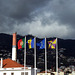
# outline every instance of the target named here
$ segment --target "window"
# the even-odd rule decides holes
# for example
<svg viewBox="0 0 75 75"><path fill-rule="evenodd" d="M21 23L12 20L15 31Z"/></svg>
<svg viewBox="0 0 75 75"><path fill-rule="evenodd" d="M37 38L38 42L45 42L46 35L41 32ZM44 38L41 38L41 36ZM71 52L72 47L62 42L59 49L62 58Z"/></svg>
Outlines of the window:
<svg viewBox="0 0 75 75"><path fill-rule="evenodd" d="M24 72L21 72L21 75L24 75ZM28 75L28 72L25 72L25 75Z"/></svg>
<svg viewBox="0 0 75 75"><path fill-rule="evenodd" d="M11 75L14 75L14 73L11 73Z"/></svg>
<svg viewBox="0 0 75 75"><path fill-rule="evenodd" d="M21 75L24 75L24 72L21 72Z"/></svg>
<svg viewBox="0 0 75 75"><path fill-rule="evenodd" d="M6 75L6 73L3 73L3 75Z"/></svg>
<svg viewBox="0 0 75 75"><path fill-rule="evenodd" d="M26 72L25 75L28 75L28 72Z"/></svg>

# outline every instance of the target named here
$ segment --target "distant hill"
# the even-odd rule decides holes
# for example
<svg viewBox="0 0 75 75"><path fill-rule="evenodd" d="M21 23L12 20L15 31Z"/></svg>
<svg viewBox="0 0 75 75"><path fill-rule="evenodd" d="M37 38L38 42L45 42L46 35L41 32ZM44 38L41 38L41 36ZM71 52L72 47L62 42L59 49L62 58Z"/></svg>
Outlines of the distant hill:
<svg viewBox="0 0 75 75"><path fill-rule="evenodd" d="M75 65L75 40L69 39L62 39L58 38L58 43L59 57L59 64L60 62L59 67L63 65L64 66ZM11 58L12 52L11 54L12 50L12 35L1 33L0 34L0 57L3 57L4 59L7 58ZM47 55L49 56L47 56L48 62L48 68L51 68L55 66L55 50L47 49L47 53L48 51ZM44 49L42 50L37 50L37 67L40 68L44 69L44 61L45 63L44 58ZM32 49L28 50L30 49L27 49L27 65L35 66L33 65L34 63L34 50ZM21 64L23 64L24 54L24 49L18 50L17 48L17 57L19 60ZM22 38L24 38L24 36L17 35L17 41ZM27 39L31 38L29 37L33 38L34 36L31 35L27 35ZM38 38L37 36L37 41L38 41L44 38ZM47 41L51 39L54 39L52 38L47 38Z"/></svg>

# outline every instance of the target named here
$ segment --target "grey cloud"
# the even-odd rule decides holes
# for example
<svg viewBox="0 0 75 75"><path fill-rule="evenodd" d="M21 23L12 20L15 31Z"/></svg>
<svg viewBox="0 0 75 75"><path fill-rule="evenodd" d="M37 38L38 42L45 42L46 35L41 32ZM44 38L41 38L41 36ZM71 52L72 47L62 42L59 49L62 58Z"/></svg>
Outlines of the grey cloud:
<svg viewBox="0 0 75 75"><path fill-rule="evenodd" d="M0 12L1 10L0 14L1 13L5 15L16 19L29 18L31 12L37 9L38 9L38 7L44 6L45 2L49 0L44 1L46 0L0 0L1 3L0 8Z"/></svg>
<svg viewBox="0 0 75 75"><path fill-rule="evenodd" d="M12 28L13 30L13 24L16 22L14 20L8 17L7 17L0 15L0 32L4 31L3 32L9 31L9 33Z"/></svg>
<svg viewBox="0 0 75 75"><path fill-rule="evenodd" d="M51 21L54 21L52 22L56 21L60 24L58 25L63 25L61 24L66 25L67 25L71 27L75 27L75 0L53 0L49 2L43 11L44 12L48 13L52 13L53 14L49 17L45 17L45 15L42 20L42 24L45 25L48 23L50 26Z"/></svg>
<svg viewBox="0 0 75 75"><path fill-rule="evenodd" d="M55 35L61 37L68 38L66 37L70 38L75 37L74 35L75 29L74 31L75 24L74 26L75 22L75 0L0 0L0 32L9 32L9 31L11 32L16 31L21 34L27 33L26 34L30 33L33 34L41 36L39 37L46 35L47 37L50 32L52 36ZM43 29L42 28L46 26L51 27L52 27L52 30L51 31L49 30L50 28L48 30L44 28L45 30L43 31ZM57 25L56 23L57 26L55 26L56 32L54 32L53 27L53 25L56 21ZM33 24L37 25L35 27L35 28L34 30L32 26L34 26ZM42 32L43 32L45 33L43 34L38 31L42 30ZM64 26L63 29L62 28L62 26ZM63 34L64 29L65 31ZM21 30L18 29L22 28L21 29ZM62 31L60 32L61 29ZM62 35L59 34L61 34L62 32ZM28 22L28 26L27 24ZM41 28L40 26L41 24ZM58 34L56 34L57 32ZM51 15L48 15L49 14ZM39 19L36 19L37 18Z"/></svg>
<svg viewBox="0 0 75 75"><path fill-rule="evenodd" d="M75 0L53 0L50 5L51 6L50 11L54 13L54 19L57 19L58 20L60 24L64 24L65 25L66 24L72 26L74 26L75 22Z"/></svg>
<svg viewBox="0 0 75 75"><path fill-rule="evenodd" d="M63 34L63 36L62 36L63 38L75 38L74 32L75 33L75 0L53 0L48 3L48 5L45 7L45 9L43 10L43 12L45 12L49 14L50 12L51 16L45 16L44 14L40 16L42 16L42 20L41 20L42 25L52 25L53 22L57 22L60 28L60 26L65 26L67 28L67 31L69 32L65 33L66 35L64 35L64 33L62 33ZM58 35L61 32L59 31ZM40 11L39 13L41 12L42 13L42 11ZM57 31L57 29L56 30ZM64 31L63 32L64 32Z"/></svg>
<svg viewBox="0 0 75 75"><path fill-rule="evenodd" d="M42 7L46 4L47 1L50 1L48 0L0 0L0 32L12 32L14 29L16 24L18 25L16 26L21 25L26 22L28 21L28 22L32 20L32 18L31 13L36 10Z"/></svg>

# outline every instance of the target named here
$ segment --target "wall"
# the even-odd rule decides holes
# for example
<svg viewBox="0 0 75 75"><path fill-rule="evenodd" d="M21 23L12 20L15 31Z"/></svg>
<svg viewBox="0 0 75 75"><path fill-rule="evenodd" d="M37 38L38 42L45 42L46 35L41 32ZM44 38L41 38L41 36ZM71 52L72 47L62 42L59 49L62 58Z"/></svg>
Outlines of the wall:
<svg viewBox="0 0 75 75"><path fill-rule="evenodd" d="M45 75L45 73L37 73L37 75ZM47 75L52 75L49 73L47 73Z"/></svg>
<svg viewBox="0 0 75 75"><path fill-rule="evenodd" d="M11 75L11 73L14 73L14 75L21 75L21 72L24 72L24 69L22 70L23 69L18 70L20 69L17 70L17 69L12 70L11 69L7 70L0 70L0 75L3 75L3 73L6 73L6 75ZM28 75L31 75L31 70L28 70L28 68L25 72L28 72Z"/></svg>

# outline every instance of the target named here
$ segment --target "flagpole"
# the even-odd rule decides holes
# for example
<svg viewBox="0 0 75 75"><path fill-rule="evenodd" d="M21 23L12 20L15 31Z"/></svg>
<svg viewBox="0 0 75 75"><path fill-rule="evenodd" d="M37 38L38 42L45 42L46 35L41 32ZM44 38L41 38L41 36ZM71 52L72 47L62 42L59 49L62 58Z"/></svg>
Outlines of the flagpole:
<svg viewBox="0 0 75 75"><path fill-rule="evenodd" d="M56 40L56 74L58 75L58 46L57 37Z"/></svg>
<svg viewBox="0 0 75 75"><path fill-rule="evenodd" d="M36 36L34 39L34 75L36 75Z"/></svg>
<svg viewBox="0 0 75 75"><path fill-rule="evenodd" d="M25 75L25 71L26 63L26 35L25 37L25 42L24 53L24 75Z"/></svg>
<svg viewBox="0 0 75 75"><path fill-rule="evenodd" d="M46 36L45 38L45 75L47 75L47 55L46 44Z"/></svg>

